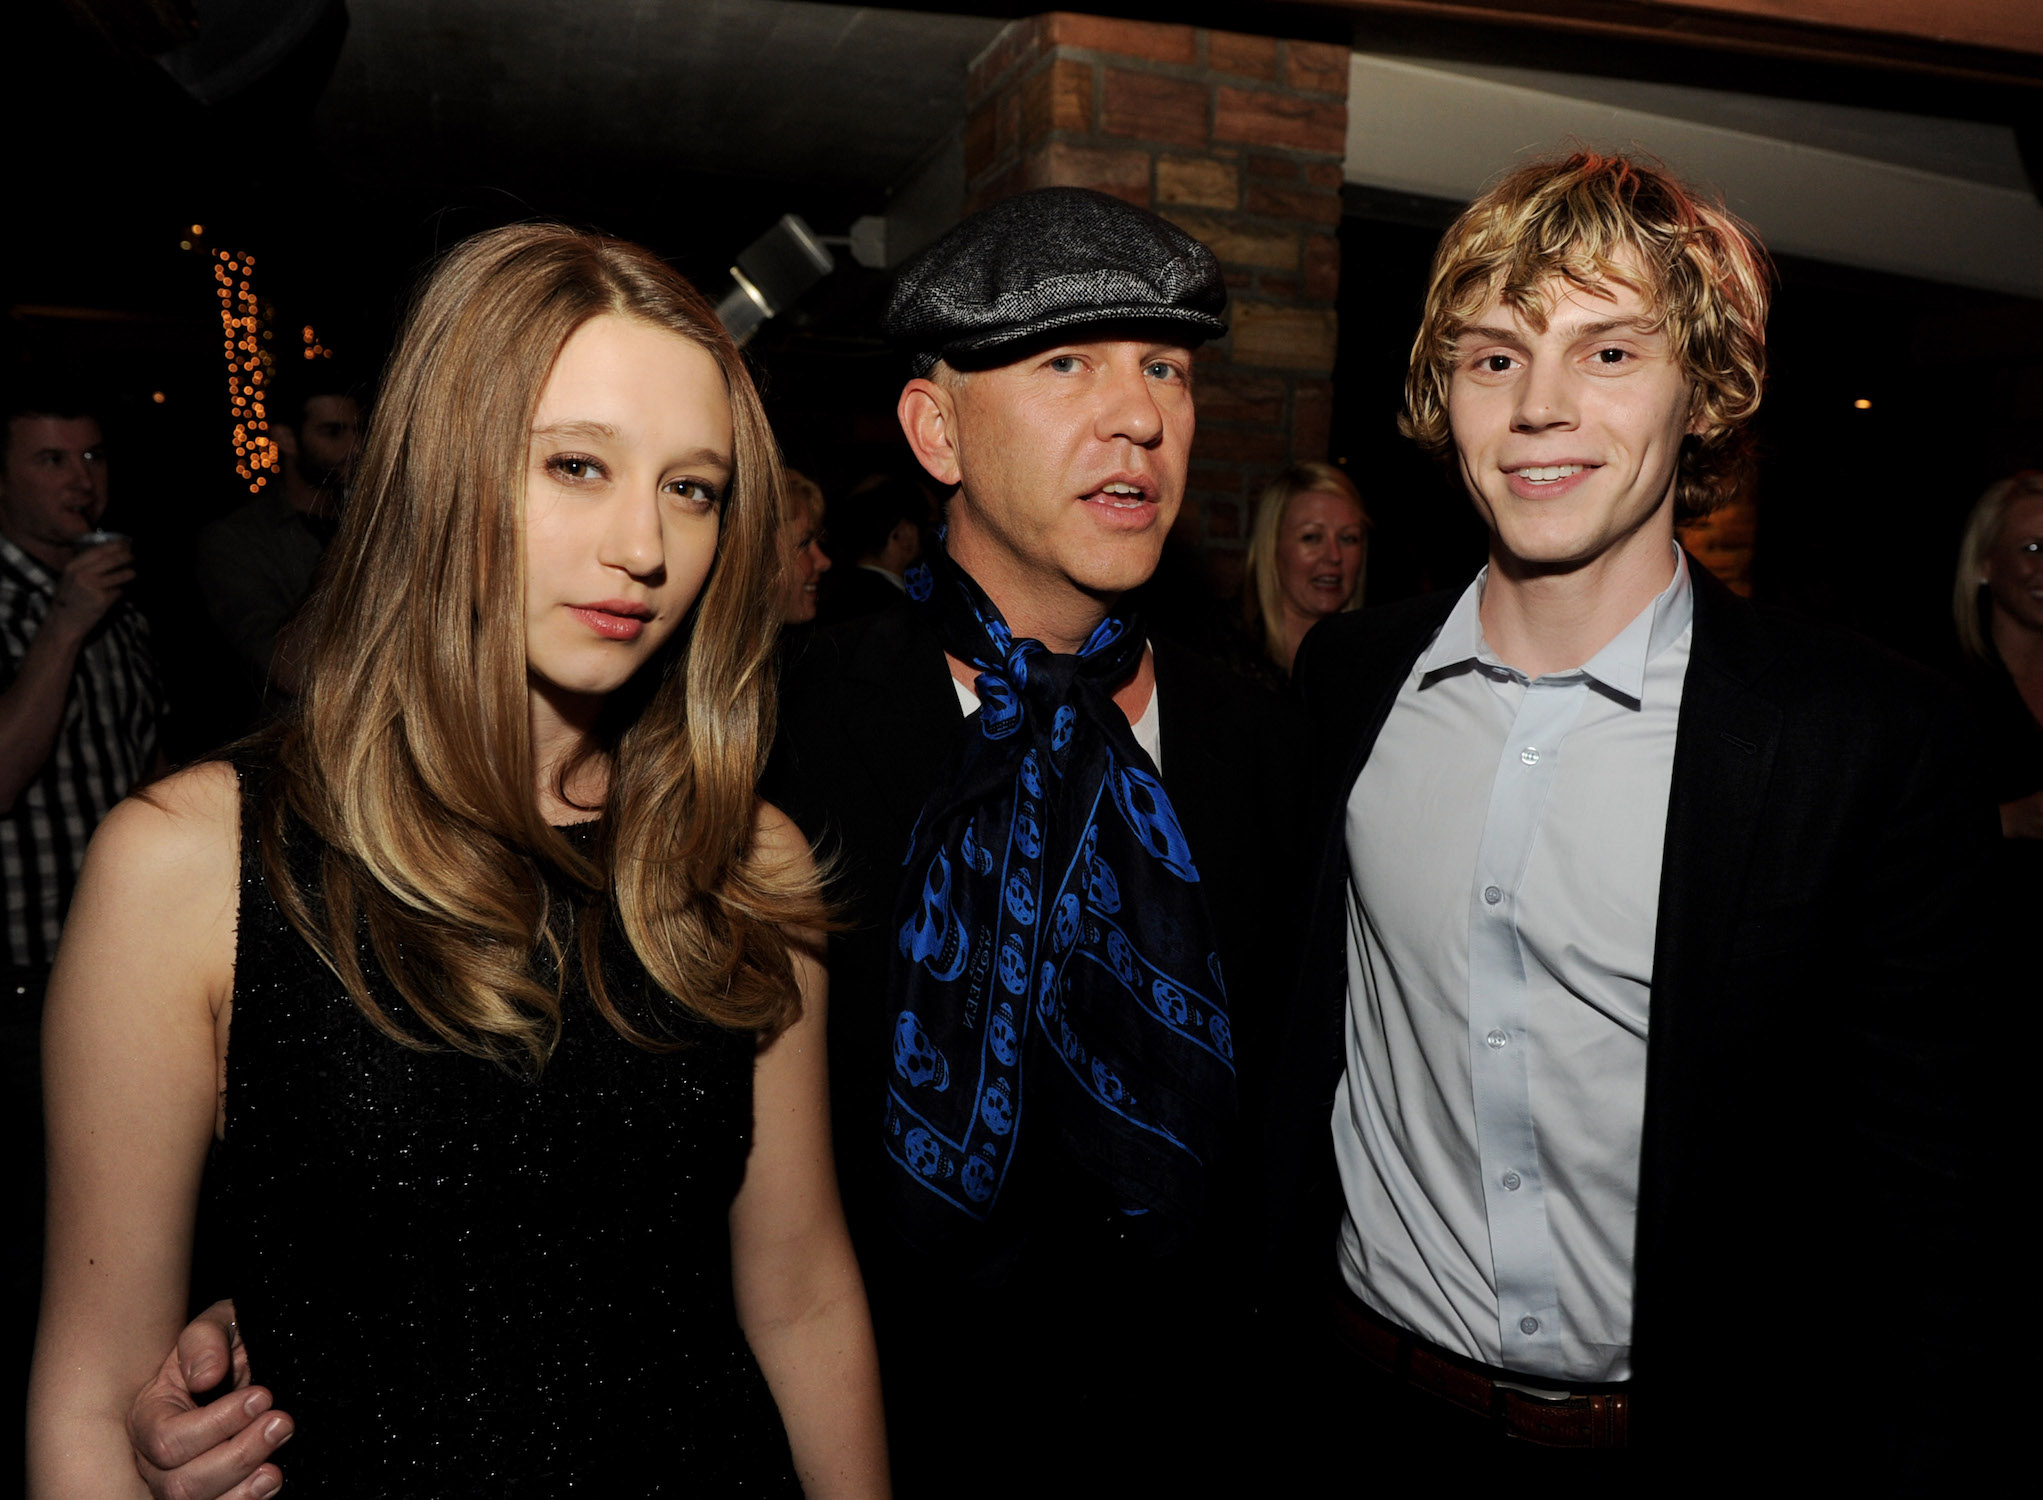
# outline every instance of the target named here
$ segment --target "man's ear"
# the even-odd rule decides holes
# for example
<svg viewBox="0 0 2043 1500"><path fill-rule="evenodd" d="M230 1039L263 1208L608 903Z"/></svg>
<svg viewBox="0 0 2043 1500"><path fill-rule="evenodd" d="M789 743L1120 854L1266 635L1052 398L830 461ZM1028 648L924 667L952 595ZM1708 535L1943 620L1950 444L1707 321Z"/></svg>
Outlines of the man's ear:
<svg viewBox="0 0 2043 1500"><path fill-rule="evenodd" d="M962 481L957 442L957 415L952 393L928 379L916 378L905 384L897 403L897 417L909 445L920 463L939 483L953 487Z"/></svg>
<svg viewBox="0 0 2043 1500"><path fill-rule="evenodd" d="M285 455L295 460L299 452L296 431L292 425L272 422L270 432L270 436L279 450Z"/></svg>

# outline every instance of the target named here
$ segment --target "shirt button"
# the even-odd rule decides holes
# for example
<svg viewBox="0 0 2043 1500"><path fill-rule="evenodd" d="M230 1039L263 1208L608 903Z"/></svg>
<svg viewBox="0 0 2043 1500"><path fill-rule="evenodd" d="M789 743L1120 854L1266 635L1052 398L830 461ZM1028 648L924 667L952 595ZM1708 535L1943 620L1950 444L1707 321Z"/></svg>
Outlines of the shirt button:
<svg viewBox="0 0 2043 1500"><path fill-rule="evenodd" d="M1528 746L1521 749L1520 758L1523 764L1529 767L1537 765L1540 758L1540 752L1536 747Z"/></svg>
<svg viewBox="0 0 2043 1500"><path fill-rule="evenodd" d="M1520 1319L1519 1325L1521 1332L1527 1335L1531 1335L1537 1332L1540 1326L1539 1321L1536 1317L1528 1315Z"/></svg>
<svg viewBox="0 0 2043 1500"><path fill-rule="evenodd" d="M1509 1191L1518 1191L1523 1181L1516 1172L1506 1172L1501 1179L1503 1187Z"/></svg>
<svg viewBox="0 0 2043 1500"><path fill-rule="evenodd" d="M1494 1050L1501 1049L1506 1046L1509 1039L1507 1033L1501 1029L1493 1029L1487 1033L1485 1038L1487 1045Z"/></svg>
<svg viewBox="0 0 2043 1500"><path fill-rule="evenodd" d="M1493 906L1499 904L1503 899L1504 894L1500 887L1491 884L1484 889L1483 896L1486 903Z"/></svg>

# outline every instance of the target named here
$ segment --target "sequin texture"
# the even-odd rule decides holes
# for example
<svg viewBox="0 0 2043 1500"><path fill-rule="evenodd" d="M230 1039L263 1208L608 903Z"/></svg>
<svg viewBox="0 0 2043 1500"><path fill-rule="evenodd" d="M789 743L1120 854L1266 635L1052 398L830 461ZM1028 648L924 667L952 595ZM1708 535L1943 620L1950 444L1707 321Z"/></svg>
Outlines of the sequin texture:
<svg viewBox="0 0 2043 1500"><path fill-rule="evenodd" d="M569 976L564 1040L536 1082L454 1051L414 1052L378 1033L281 914L245 834L217 1234L255 1374L299 1424L279 1458L298 1496L800 1494L775 1405L735 1320L727 1220L750 1141L753 1039L690 1023L683 1051L651 1054L624 1041L596 1013L578 971ZM615 926L605 938L604 971L615 995L648 983ZM378 977L365 941L364 967L394 1017L406 1013Z"/></svg>

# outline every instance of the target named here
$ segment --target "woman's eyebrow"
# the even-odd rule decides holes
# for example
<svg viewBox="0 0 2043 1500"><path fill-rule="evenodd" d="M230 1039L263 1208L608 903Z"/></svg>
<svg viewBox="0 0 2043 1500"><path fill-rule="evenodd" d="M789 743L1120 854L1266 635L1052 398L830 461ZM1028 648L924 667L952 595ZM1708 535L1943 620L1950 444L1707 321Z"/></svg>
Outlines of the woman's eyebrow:
<svg viewBox="0 0 2043 1500"><path fill-rule="evenodd" d="M610 424L587 420L571 420L535 427L532 434L536 438L552 438L575 437L614 440L618 437L618 430Z"/></svg>
<svg viewBox="0 0 2043 1500"><path fill-rule="evenodd" d="M729 473L735 468L731 456L720 450L704 447L679 455L669 467L698 467L716 469Z"/></svg>

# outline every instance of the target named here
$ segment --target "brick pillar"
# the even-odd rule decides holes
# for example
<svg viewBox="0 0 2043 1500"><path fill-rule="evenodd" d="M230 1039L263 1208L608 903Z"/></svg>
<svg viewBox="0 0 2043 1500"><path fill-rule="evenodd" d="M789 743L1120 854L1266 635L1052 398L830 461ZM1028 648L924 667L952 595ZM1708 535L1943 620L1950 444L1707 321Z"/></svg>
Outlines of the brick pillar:
<svg viewBox="0 0 2043 1500"><path fill-rule="evenodd" d="M1288 462L1327 457L1334 358L1348 49L1334 45L1058 12L1015 21L971 65L964 141L967 212L1017 191L1050 184L1096 187L1163 214L1209 245L1222 263L1233 297L1231 334L1200 352L1197 377L1199 424L1180 535L1204 548L1221 585L1237 584L1253 492Z"/></svg>

